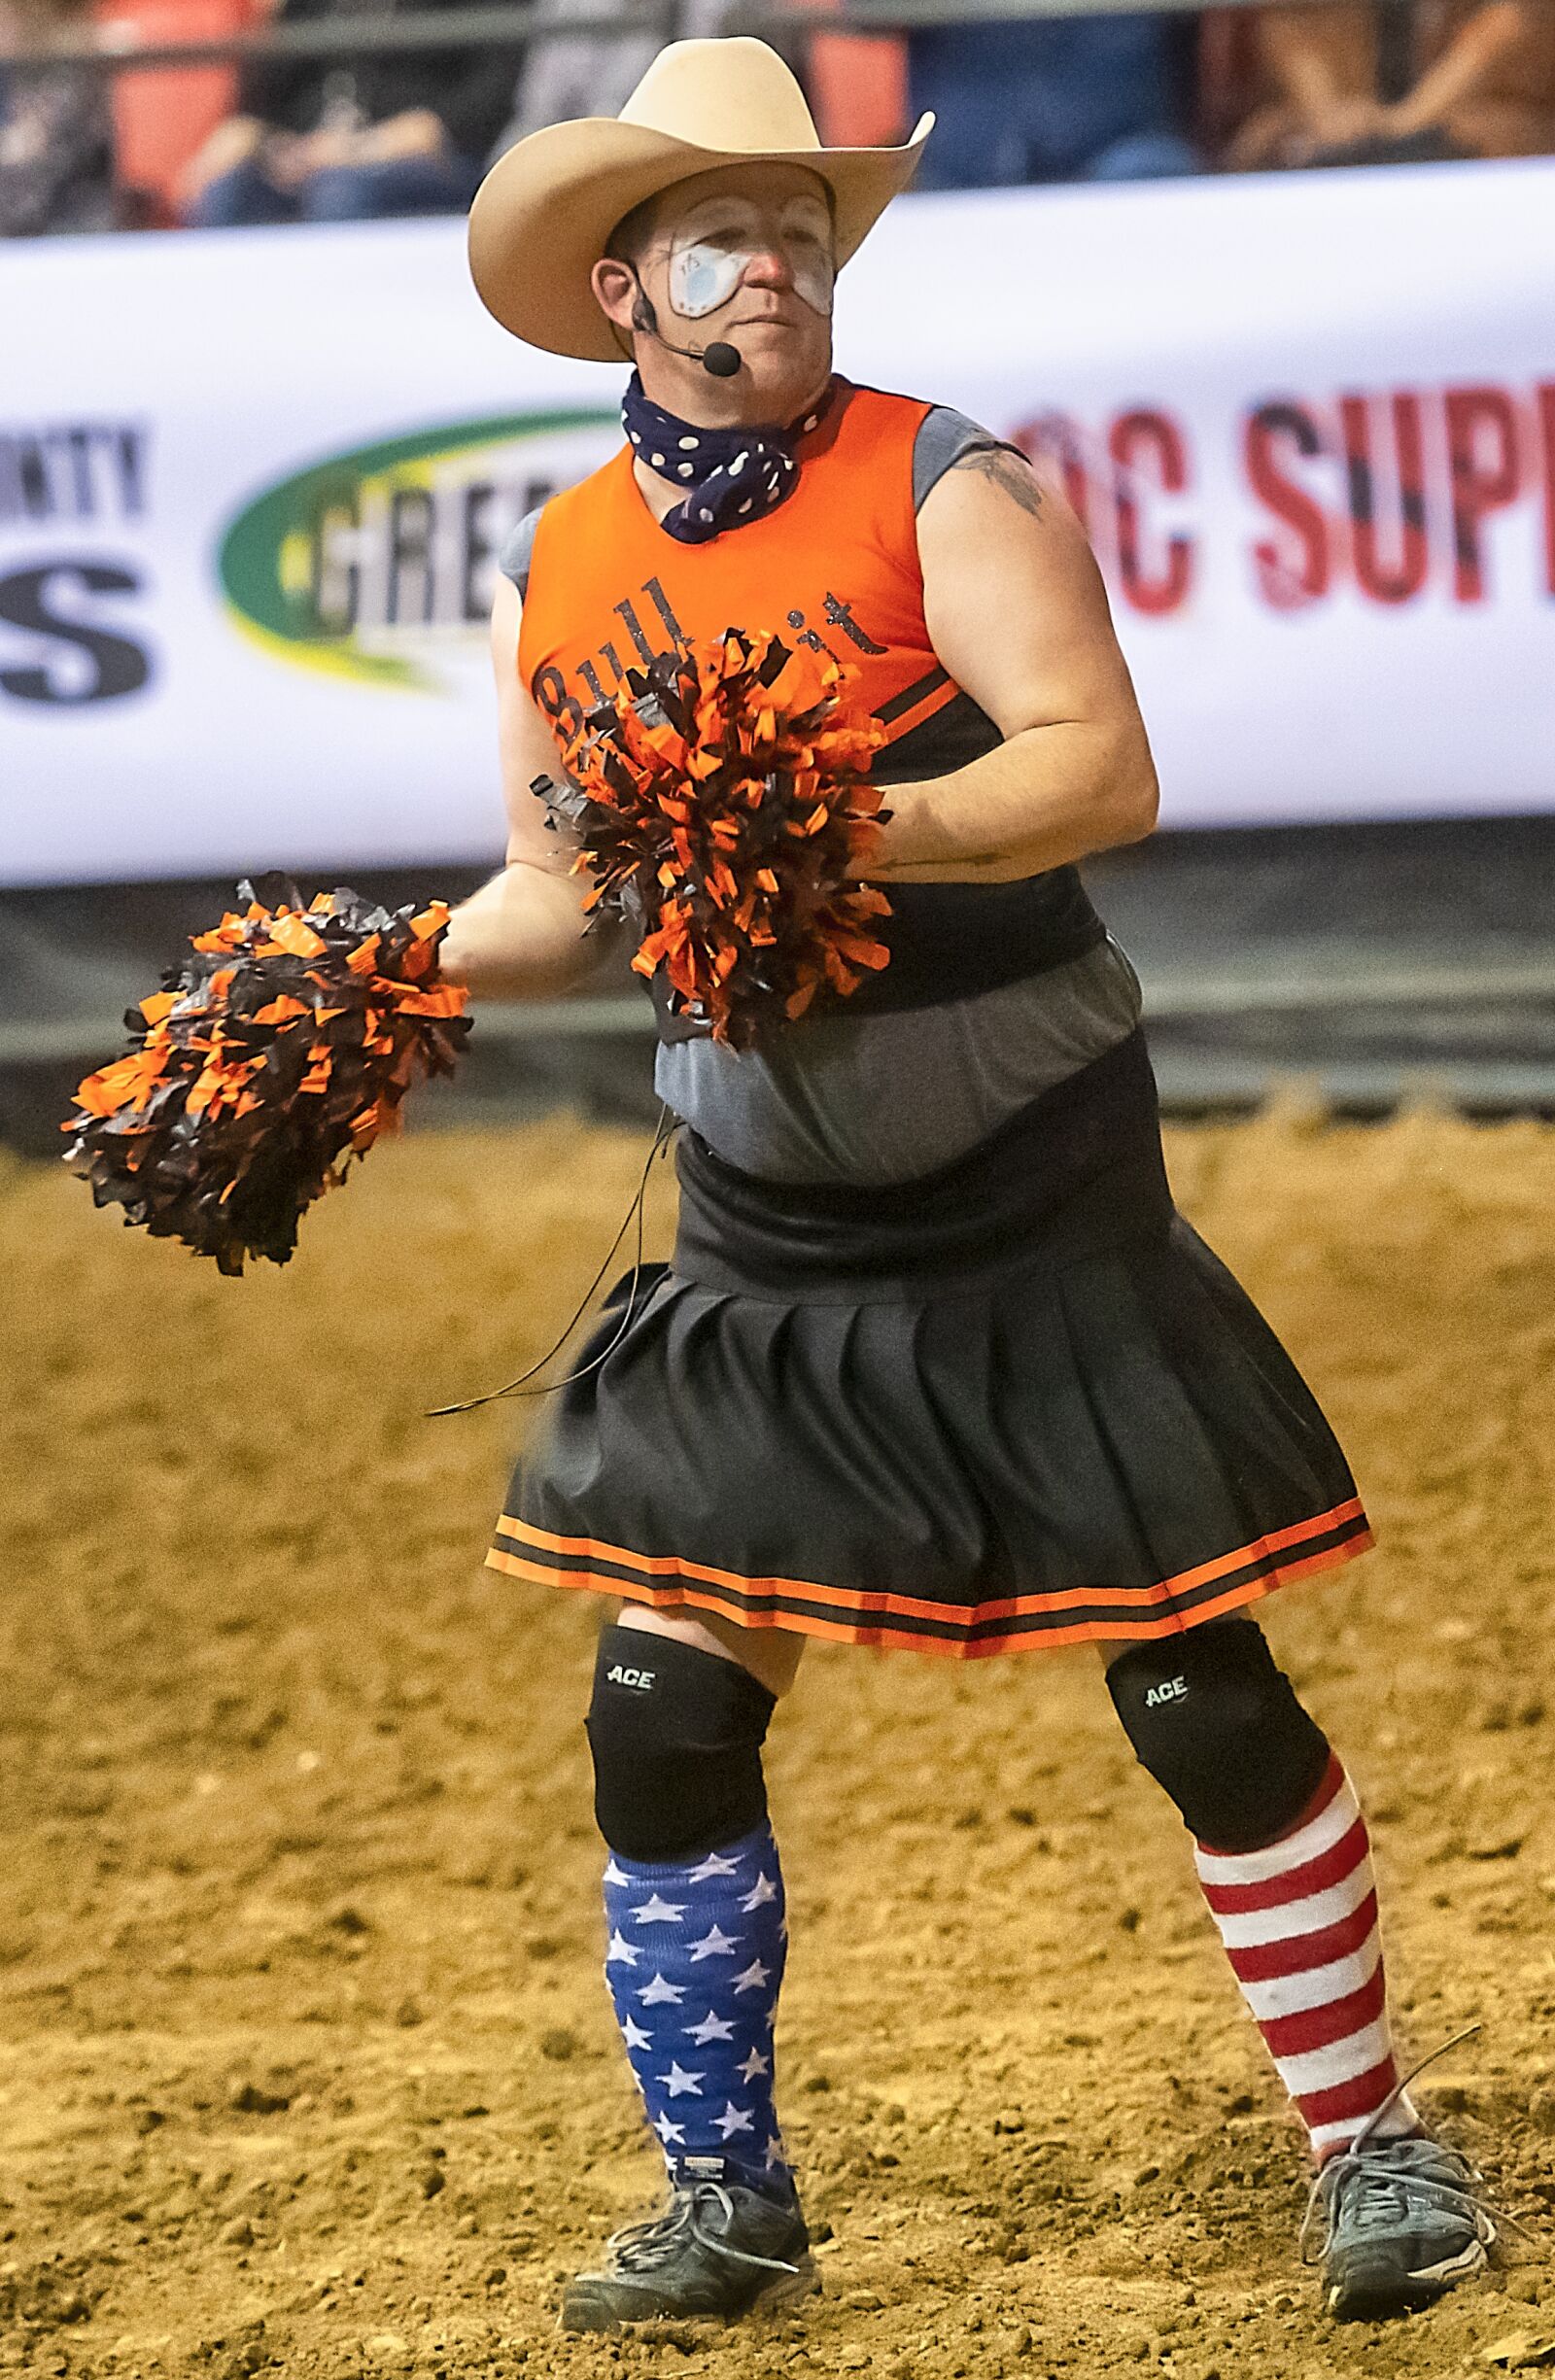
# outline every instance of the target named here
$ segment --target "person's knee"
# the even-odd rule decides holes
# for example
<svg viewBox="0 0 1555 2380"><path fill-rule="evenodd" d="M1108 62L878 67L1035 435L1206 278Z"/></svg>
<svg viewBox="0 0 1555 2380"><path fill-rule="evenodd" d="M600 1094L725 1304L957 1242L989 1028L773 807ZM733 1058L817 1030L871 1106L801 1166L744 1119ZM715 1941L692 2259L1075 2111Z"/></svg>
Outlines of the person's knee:
<svg viewBox="0 0 1555 2380"><path fill-rule="evenodd" d="M1234 1853L1263 1846L1291 1829L1317 1790L1330 1756L1327 1739L1304 1709L1252 1620L1232 1619L1206 1623L1171 1639L1134 1645L1110 1662L1106 1673L1109 1693L1138 1759L1174 1801L1194 1838L1206 1846Z"/></svg>
<svg viewBox="0 0 1555 2380"><path fill-rule="evenodd" d="M373 220L385 211L377 205L375 177L372 166L347 164L319 168L307 177L298 193L298 210L303 220L311 224L340 224Z"/></svg>
<svg viewBox="0 0 1555 2380"><path fill-rule="evenodd" d="M1202 170L1201 161L1186 139L1167 128L1143 130L1119 137L1088 159L1076 178L1084 182L1145 181L1192 176Z"/></svg>
<svg viewBox="0 0 1555 2380"><path fill-rule="evenodd" d="M761 1750L777 1699L739 1663L669 1636L611 1624L601 1637L587 1727L595 1773L597 1823L606 1843L624 1857L649 1862L692 1858L749 1834L768 1814Z"/></svg>
<svg viewBox="0 0 1555 2380"><path fill-rule="evenodd" d="M305 219L313 223L372 221L458 212L466 207L480 177L476 169L453 155L428 155L361 162L317 170L303 186L300 208Z"/></svg>
<svg viewBox="0 0 1555 2380"><path fill-rule="evenodd" d="M220 229L260 226L292 221L296 211L294 201L273 185L255 161L245 159L215 178L184 208L183 221L187 227Z"/></svg>

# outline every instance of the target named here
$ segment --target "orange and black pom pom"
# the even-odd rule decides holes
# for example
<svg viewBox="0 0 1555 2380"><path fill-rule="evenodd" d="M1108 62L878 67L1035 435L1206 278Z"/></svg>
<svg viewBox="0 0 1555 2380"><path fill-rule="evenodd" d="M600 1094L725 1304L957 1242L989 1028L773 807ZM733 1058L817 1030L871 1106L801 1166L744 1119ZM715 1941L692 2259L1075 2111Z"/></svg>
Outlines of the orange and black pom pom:
<svg viewBox="0 0 1555 2380"><path fill-rule="evenodd" d="M238 1275L251 1255L284 1264L294 1250L299 1217L384 1132L397 1127L402 1097L418 1078L450 1073L469 1030L464 989L439 979L436 952L450 914L445 905L389 913L346 889L321 894L304 909L294 887L281 886L267 907L245 881L237 890L248 906L191 941L192 957L163 974L162 988L126 1013L131 1050L79 1085L64 1161L90 1186L96 1205L122 1205L126 1221L213 1258L224 1274Z"/></svg>
<svg viewBox="0 0 1555 2380"><path fill-rule="evenodd" d="M774 1021L800 1017L823 988L844 997L890 955L874 929L891 911L883 893L857 880L858 863L884 812L868 773L884 732L873 721L850 725L838 716L843 667L774 636L730 630L719 639L675 649L629 675L626 697L593 710L564 753L570 782L537 779L535 789L582 843L578 864L595 878L589 905L595 914L624 917L641 934L634 968L647 978L664 971L674 1009L705 1023L714 1039L745 1049Z"/></svg>

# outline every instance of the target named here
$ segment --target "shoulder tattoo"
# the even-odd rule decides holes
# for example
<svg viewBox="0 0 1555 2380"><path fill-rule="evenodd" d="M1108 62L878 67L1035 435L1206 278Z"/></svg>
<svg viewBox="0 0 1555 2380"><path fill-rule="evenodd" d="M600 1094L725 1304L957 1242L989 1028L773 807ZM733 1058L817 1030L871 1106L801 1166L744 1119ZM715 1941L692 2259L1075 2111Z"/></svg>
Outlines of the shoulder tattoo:
<svg viewBox="0 0 1555 2380"><path fill-rule="evenodd" d="M977 471L1002 490L1023 510L1035 518L1043 511L1042 492L1034 471L1024 457L1007 447L984 447L975 450L961 458L955 467Z"/></svg>

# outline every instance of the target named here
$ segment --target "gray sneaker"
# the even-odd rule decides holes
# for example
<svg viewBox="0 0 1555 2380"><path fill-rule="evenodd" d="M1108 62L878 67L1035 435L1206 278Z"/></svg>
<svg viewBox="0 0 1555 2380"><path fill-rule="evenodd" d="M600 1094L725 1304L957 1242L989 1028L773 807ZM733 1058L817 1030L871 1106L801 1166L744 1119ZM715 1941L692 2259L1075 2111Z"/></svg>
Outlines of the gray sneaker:
<svg viewBox="0 0 1555 2380"><path fill-rule="evenodd" d="M1483 2269L1497 2230L1475 2188L1478 2178L1462 2155L1426 2138L1364 2138L1324 2165L1314 2181L1303 2236L1304 2249L1321 2218L1323 2238L1311 2259L1324 2265L1324 2309L1334 2318L1373 2320L1424 2307L1463 2279Z"/></svg>
<svg viewBox="0 0 1555 2380"><path fill-rule="evenodd" d="M570 2331L613 2329L624 2323L665 2317L710 2316L730 2320L786 2305L820 2289L820 2282L798 2201L783 2204L738 2184L700 2180L674 2185L669 2205L660 2215L617 2232L607 2242L603 2269L580 2273L566 2287L559 2327Z"/></svg>

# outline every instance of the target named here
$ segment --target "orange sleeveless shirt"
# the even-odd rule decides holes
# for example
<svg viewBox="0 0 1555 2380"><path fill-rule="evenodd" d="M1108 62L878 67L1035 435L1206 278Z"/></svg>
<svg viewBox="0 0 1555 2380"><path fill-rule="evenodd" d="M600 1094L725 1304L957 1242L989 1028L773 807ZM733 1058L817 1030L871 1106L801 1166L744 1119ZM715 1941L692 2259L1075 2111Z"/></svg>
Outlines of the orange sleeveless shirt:
<svg viewBox="0 0 1555 2380"><path fill-rule="evenodd" d="M828 652L856 672L839 690L844 716L873 715L886 731L871 774L883 785L939 777L998 745L1000 731L937 659L925 625L914 490L915 441L932 404L838 380L816 430L796 441L800 482L779 508L698 546L675 541L653 517L637 483L629 445L589 477L548 500L536 527L518 641L518 673L565 745L590 710L623 691L628 673L680 642L717 638L728 628L768 631ZM1046 971L1093 948L1105 934L1072 867L1005 884L892 884L891 914L880 927L891 960L848 998L849 1015L933 1006ZM705 1027L670 1015L661 978L653 980L664 1038L692 1038Z"/></svg>
<svg viewBox="0 0 1555 2380"><path fill-rule="evenodd" d="M678 542L653 518L636 478L629 445L589 477L549 500L536 526L518 644L519 674L565 742L588 711L621 692L627 673L679 642L715 638L729 628L777 632L788 641L828 652L857 672L841 690L844 715L875 714L887 732L874 774L891 781L891 747L954 703L963 713L970 703L937 659L925 626L914 500L914 446L930 403L840 381L817 428L795 444L801 469L797 489L777 510L699 546ZM957 749L941 767L957 765L967 754Z"/></svg>

